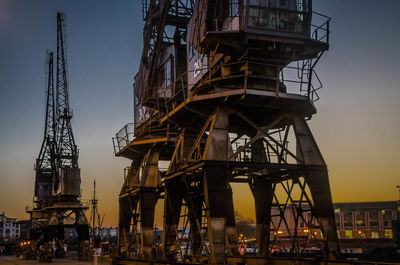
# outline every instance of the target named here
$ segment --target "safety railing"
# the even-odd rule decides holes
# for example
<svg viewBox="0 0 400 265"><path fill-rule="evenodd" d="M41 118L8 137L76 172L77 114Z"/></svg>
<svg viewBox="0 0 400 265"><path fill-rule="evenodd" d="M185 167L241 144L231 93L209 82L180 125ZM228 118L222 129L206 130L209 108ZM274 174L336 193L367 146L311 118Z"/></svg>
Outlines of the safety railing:
<svg viewBox="0 0 400 265"><path fill-rule="evenodd" d="M147 136L151 135L176 136L176 135L169 133L167 128L160 126L156 126L149 124L151 120L143 120L137 124L133 123L129 123L122 128L116 135L116 136L112 138L114 151L115 155L128 145L135 139L135 135L147 135ZM157 124L157 114L148 116L153 120L156 120Z"/></svg>
<svg viewBox="0 0 400 265"><path fill-rule="evenodd" d="M320 41L329 44L330 26L330 22L331 18L327 16L317 12L313 11L312 15L311 32L311 38L314 40Z"/></svg>
<svg viewBox="0 0 400 265"><path fill-rule="evenodd" d="M117 153L131 142L134 138L134 124L132 123L127 123L121 130L116 133L116 137L112 138L114 150L115 155Z"/></svg>
<svg viewBox="0 0 400 265"><path fill-rule="evenodd" d="M247 88L247 82L249 78L256 78L264 77L266 81L275 81L278 85L266 90L274 91L278 93L288 93L301 95L306 97L313 102L319 99L318 90L322 88L322 84L314 68L316 60L308 59L309 60L297 61L292 63L284 67L274 64L259 63L243 61L225 64L218 64L209 68L198 69L186 72L173 81L169 86L158 92L156 98L154 91L148 88L146 97L142 100L146 102L153 100L156 106L153 108L144 107L135 100L135 128L150 118L160 114L167 114L175 107L183 102L188 98L188 94L196 94L201 93L201 90L215 83L231 79L240 79L243 83L239 88ZM279 77L263 75L258 75L251 70L250 67L262 67L265 69L278 69L280 72ZM200 71L206 73L189 83L187 76L192 74L196 71ZM171 87L178 87L176 83L180 83L180 89L171 95ZM229 68L229 75L223 74L223 69ZM228 89L236 89L232 87L225 87ZM281 91L282 86L286 89ZM251 89L260 90L256 88Z"/></svg>
<svg viewBox="0 0 400 265"><path fill-rule="evenodd" d="M302 3L294 5L290 8L282 8L267 3L267 1L256 4L250 2L249 4L240 4L235 0L229 2L229 15L219 16L208 18L200 23L206 23L207 27L207 31L217 32L228 31L250 31L254 29L260 34L268 34L272 32L279 35L279 32L286 33L300 34L303 37L309 38L329 44L330 22L331 18L315 11L311 12Z"/></svg>
<svg viewBox="0 0 400 265"><path fill-rule="evenodd" d="M174 5L171 6L169 12L170 15L182 17L186 18L190 18L192 14L193 10L194 1L183 1L179 1L178 4ZM153 6L153 10L159 10L159 6L160 2L159 0L142 0L142 14L143 20L146 20L150 7L151 9L151 3Z"/></svg>
<svg viewBox="0 0 400 265"><path fill-rule="evenodd" d="M264 78L266 84L269 83L266 90L276 92L276 96L282 93L299 95L305 97L312 102L319 100L318 90L322 88L322 84L314 69L315 64L318 59L308 59L306 60L294 62L283 68L278 65L244 61L225 64L218 64L209 68L199 69L206 74L202 74L198 79L188 82L187 76L199 70L188 71L182 74L167 87L163 90L158 90L156 95L150 88L142 100L153 107L146 107L139 103L139 99L135 97L134 103L135 107L134 123L130 123L126 125L117 133L115 138L113 138L114 152L118 152L132 141L136 134L144 135L146 132L149 134L159 134L168 135L168 128L159 125L158 121L164 116L169 114L174 108L187 100L190 94L197 94L207 92L207 87L211 88L215 84L222 88L233 90L236 88L228 86L224 87L224 81L231 79L236 79L237 88L247 89L247 83L250 78ZM278 76L257 75L249 69L253 67L267 69L278 69L280 72ZM228 75L224 74L224 68L230 68ZM171 94L171 87L180 89ZM257 88L250 88L256 90L262 90ZM238 82L243 82L240 86Z"/></svg>

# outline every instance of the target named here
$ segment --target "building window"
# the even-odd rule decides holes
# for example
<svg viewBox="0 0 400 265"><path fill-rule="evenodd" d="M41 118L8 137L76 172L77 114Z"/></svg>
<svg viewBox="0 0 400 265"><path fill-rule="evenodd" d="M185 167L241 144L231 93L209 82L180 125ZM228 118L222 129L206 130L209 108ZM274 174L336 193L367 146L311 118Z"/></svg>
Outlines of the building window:
<svg viewBox="0 0 400 265"><path fill-rule="evenodd" d="M353 227L352 216L352 210L344 210L343 212L344 222L344 226L347 227Z"/></svg>
<svg viewBox="0 0 400 265"><path fill-rule="evenodd" d="M377 231L372 231L371 234L371 238L374 239L379 239L379 232Z"/></svg>
<svg viewBox="0 0 400 265"><path fill-rule="evenodd" d="M379 226L378 211L379 210L373 209L375 210L370 210L369 213L369 223L371 227L375 227Z"/></svg>
<svg viewBox="0 0 400 265"><path fill-rule="evenodd" d="M172 77L171 62L171 58L169 58L165 64L165 87L168 87L172 82Z"/></svg>
<svg viewBox="0 0 400 265"><path fill-rule="evenodd" d="M335 217L335 221L338 226L339 227L343 226L341 225L340 210L341 209L335 209L334 211Z"/></svg>
<svg viewBox="0 0 400 265"><path fill-rule="evenodd" d="M358 237L364 239L366 239L366 236L364 232L360 230L358 230Z"/></svg>
<svg viewBox="0 0 400 265"><path fill-rule="evenodd" d="M392 230L385 230L385 238L388 239L392 239L393 237L393 235Z"/></svg>
<svg viewBox="0 0 400 265"><path fill-rule="evenodd" d="M353 239L353 231L351 230L345 230L345 239Z"/></svg>
<svg viewBox="0 0 400 265"><path fill-rule="evenodd" d="M357 209L359 210L356 210L356 217L357 227L365 227L365 210L361 209Z"/></svg>
<svg viewBox="0 0 400 265"><path fill-rule="evenodd" d="M392 216L392 211L388 209L387 209L380 211L382 212L383 220L383 225L386 227L391 226Z"/></svg>
<svg viewBox="0 0 400 265"><path fill-rule="evenodd" d="M301 217L299 219L299 227L301 228L305 227L305 226L306 222L305 224L304 219L305 218Z"/></svg>
<svg viewBox="0 0 400 265"><path fill-rule="evenodd" d="M295 1L280 0L278 1L261 1L253 0L249 2L248 21L248 25L251 27L263 28L269 30L274 30L294 32L305 32L306 26L305 24L306 22L304 18L304 4L297 5ZM277 10L274 8L280 8Z"/></svg>
<svg viewBox="0 0 400 265"><path fill-rule="evenodd" d="M237 15L239 10L239 1L237 0L231 0L230 3L230 13L231 17L233 17Z"/></svg>

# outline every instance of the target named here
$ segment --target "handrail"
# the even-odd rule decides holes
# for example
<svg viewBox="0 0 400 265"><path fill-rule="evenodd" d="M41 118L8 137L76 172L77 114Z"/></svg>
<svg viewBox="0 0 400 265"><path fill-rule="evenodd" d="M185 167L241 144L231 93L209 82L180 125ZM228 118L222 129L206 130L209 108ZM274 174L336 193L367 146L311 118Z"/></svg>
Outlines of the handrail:
<svg viewBox="0 0 400 265"><path fill-rule="evenodd" d="M206 18L209 23L207 23L212 28L208 28L207 31L219 32L220 31L235 31L244 30L243 26L257 28L261 30L265 30L266 34L271 31L292 33L309 34L309 38L329 44L329 35L330 31L329 26L331 18L325 15L315 11L309 12L310 11L283 8L262 6L247 4L245 6L241 6L238 13L231 15L218 16L210 18ZM250 16L245 10L249 8L258 8L272 12L283 12L289 14L297 14L303 17L302 20L294 21L303 23L303 30L297 32L285 27L283 28L277 24L272 24L272 26L262 25L259 26L255 25L249 25L249 18L259 19L264 17L254 16ZM320 21L320 23L314 24L307 24L306 16L311 20L316 19ZM238 19L239 23L233 23L234 19ZM241 19L246 17L246 20ZM318 33L321 31L325 33ZM264 18L263 21L267 21Z"/></svg>
<svg viewBox="0 0 400 265"><path fill-rule="evenodd" d="M311 31L312 29L311 35L310 37L315 40L324 42L329 45L330 24L331 18L318 12L314 11L313 10L312 15L316 15L317 20L322 18L323 20L320 25L311 24ZM318 37L318 33L319 31L323 31L322 32L320 35L322 34L322 36L323 37Z"/></svg>
<svg viewBox="0 0 400 265"><path fill-rule="evenodd" d="M243 88L247 90L247 82L248 78L262 78L261 74L258 76L249 71L249 66L260 65L267 67L276 67L280 72L277 77L266 78L277 83L276 89L277 95L282 84L285 88L286 93L293 93L305 96L312 102L319 100L319 96L317 92L322 88L322 83L314 69L315 64L319 59L321 54L315 59L308 59L301 61L297 61L283 67L278 65L256 62L243 61L227 63L218 63L209 68L205 67L194 70L186 71L181 74L166 87L145 87L144 82L139 89L147 89L139 101L147 106L143 106L135 99L134 103L135 113L135 118L133 123L129 123L119 130L113 140L114 152L117 153L134 139L136 133L141 133L147 131L155 133L165 132L168 136L168 128L160 128L159 120L166 114L168 115L171 110L178 105L186 101L190 94L197 94L199 90L213 83L234 78L243 78ZM310 15L311 19L316 18L317 22L312 23L309 21L309 38L313 40L323 42L329 45L330 25L331 18L313 10ZM237 70L228 76L223 76L221 69L224 67L229 67L239 65L240 67L231 67ZM191 84L188 76L196 71L202 73L199 78L195 79ZM308 12L303 12L295 11L303 14ZM139 110L142 111L139 116ZM236 17L237 13L232 18Z"/></svg>
<svg viewBox="0 0 400 265"><path fill-rule="evenodd" d="M193 86L192 90L194 93L201 87L210 83L230 78L247 77L256 76L251 74L246 70L239 70L237 74L226 77L220 75L211 77L211 73L220 71L222 67L227 67L237 65L246 65L247 67L248 61L239 61L241 62L236 62L224 64L217 64L210 68L201 68L200 71L207 72L199 80L192 84L188 83L187 75L195 71L193 70L184 72L167 87L156 93L160 96L154 97L148 97L144 99L145 101L155 99L162 100L162 103L158 102L159 106L163 108L168 113L173 105L175 106L183 102L187 99L188 86ZM288 65L282 69L279 81L283 83L283 84L292 83L300 85L298 91L302 95L311 98L315 97L310 94L315 94L317 89L313 89L313 86L310 86L310 90L304 94L303 86L311 83L312 76L316 76L316 72L312 69L312 60L308 59L301 64L294 62L298 65L292 64ZM283 72L293 70L297 71L297 80L293 79L286 79ZM183 83L179 90L169 96L166 95L170 92L172 88L177 87L176 83ZM257 62L250 62L254 65L277 67L279 65L273 64L261 63ZM153 115L156 109L148 108L154 111L150 114L149 120ZM158 87L153 89L153 91L148 94L155 94L154 90L159 89ZM135 121L135 125L144 122L142 121ZM308 73L309 77L304 77L304 73ZM319 79L319 85L322 85Z"/></svg>
<svg viewBox="0 0 400 265"><path fill-rule="evenodd" d="M331 19L331 17L325 15L316 11L314 11L311 13L318 15L327 19L330 21Z"/></svg>

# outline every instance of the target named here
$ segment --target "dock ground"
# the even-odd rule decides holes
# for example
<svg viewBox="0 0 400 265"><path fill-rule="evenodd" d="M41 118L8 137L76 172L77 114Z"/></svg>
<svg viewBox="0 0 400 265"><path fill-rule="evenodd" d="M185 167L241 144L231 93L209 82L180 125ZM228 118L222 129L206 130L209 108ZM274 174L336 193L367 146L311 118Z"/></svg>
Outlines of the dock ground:
<svg viewBox="0 0 400 265"><path fill-rule="evenodd" d="M47 264L68 265L84 265L95 264L93 260L94 259L92 259L88 261L80 261L76 258L70 257L63 259L55 259L50 263L39 263L39 259L33 260L24 260L19 258L15 256L0 256L0 264L3 265L21 265L42 264ZM99 265L110 265L111 261L103 259L101 259L96 263Z"/></svg>

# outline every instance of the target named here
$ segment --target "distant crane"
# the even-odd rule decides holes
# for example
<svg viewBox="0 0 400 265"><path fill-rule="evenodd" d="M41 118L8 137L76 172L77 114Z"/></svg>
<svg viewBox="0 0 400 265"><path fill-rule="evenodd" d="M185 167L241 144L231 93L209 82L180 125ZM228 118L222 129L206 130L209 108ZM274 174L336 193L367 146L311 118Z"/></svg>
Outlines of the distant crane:
<svg viewBox="0 0 400 265"><path fill-rule="evenodd" d="M93 242L95 238L100 237L100 229L101 229L105 214L101 219L97 206L98 204L98 200L96 196L96 180L94 180L93 188L93 196L91 200L90 199L91 210L90 219L91 223L92 235L92 242Z"/></svg>
<svg viewBox="0 0 400 265"><path fill-rule="evenodd" d="M82 205L80 198L81 194L80 187L81 181L78 163L78 150L74 138L71 124L72 112L69 107L69 100L65 51L65 32L66 22L64 13L57 12L57 47L56 70L56 90L54 95L53 58L53 52L47 51L46 62L48 67L47 86L47 95L44 139L35 166L36 175L35 186L34 209L26 211L30 213L31 225L31 238L34 242L30 254L35 253L34 247L38 244L43 245L40 255L42 261L50 261L53 256L52 244L55 240L57 248L54 254L57 257L65 257L64 238L64 228L73 227L77 231L79 243L79 258L88 259L89 243L89 225L84 212L89 208Z"/></svg>
<svg viewBox="0 0 400 265"><path fill-rule="evenodd" d="M399 193L399 197L397 205L397 220L392 221L392 226L394 238L394 241L398 248L400 248L400 185L397 185L396 188L397 188Z"/></svg>

